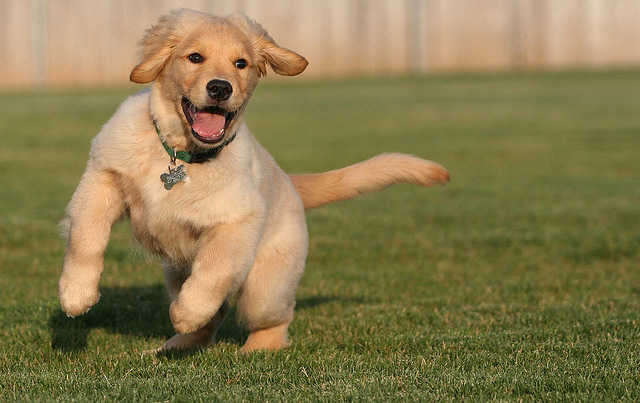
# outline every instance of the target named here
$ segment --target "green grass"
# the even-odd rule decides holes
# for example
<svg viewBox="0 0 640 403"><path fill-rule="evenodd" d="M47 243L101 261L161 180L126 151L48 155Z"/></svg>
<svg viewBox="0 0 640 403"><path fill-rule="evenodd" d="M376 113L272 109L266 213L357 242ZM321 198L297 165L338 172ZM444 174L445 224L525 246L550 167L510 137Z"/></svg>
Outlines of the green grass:
<svg viewBox="0 0 640 403"><path fill-rule="evenodd" d="M134 86L121 90L37 92L0 95L0 268L0 397L6 400L121 401L402 401L410 400L638 401L640 390L640 72L608 72L387 78L316 82L293 81L261 84L246 116L254 133L288 172L314 172L343 166L384 151L411 152L440 162L450 170L453 181L444 188L426 190L406 185L308 213L310 252L306 272L298 292L298 309L290 331L295 344L285 351L244 356L236 353L248 334L229 319L220 331L220 343L209 350L157 357L141 356L142 351L159 346L172 332L158 261L135 248L126 224L116 225L107 254L101 301L86 316L68 320L59 309L56 286L65 247L55 228L85 166L89 143L126 94L137 90Z"/></svg>

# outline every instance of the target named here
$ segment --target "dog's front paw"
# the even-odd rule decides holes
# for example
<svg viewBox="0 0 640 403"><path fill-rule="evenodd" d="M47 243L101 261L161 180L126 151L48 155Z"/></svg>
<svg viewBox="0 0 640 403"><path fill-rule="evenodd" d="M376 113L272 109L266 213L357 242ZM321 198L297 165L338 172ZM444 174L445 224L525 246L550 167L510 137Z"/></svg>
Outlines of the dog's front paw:
<svg viewBox="0 0 640 403"><path fill-rule="evenodd" d="M73 259L67 256L59 282L59 297L62 310L69 316L73 317L81 315L85 313L98 302L100 298L99 287L101 269L101 265L97 264L88 264L80 265L75 263Z"/></svg>
<svg viewBox="0 0 640 403"><path fill-rule="evenodd" d="M73 287L64 287L61 283L59 297L62 310L70 317L73 317L81 315L87 312L97 303L100 298L100 294L97 288L95 289L84 289Z"/></svg>
<svg viewBox="0 0 640 403"><path fill-rule="evenodd" d="M202 311L198 311L191 309L188 305L183 303L178 299L171 304L170 311L170 315L175 331L181 334L186 334L193 333L203 328L211 319L212 315Z"/></svg>

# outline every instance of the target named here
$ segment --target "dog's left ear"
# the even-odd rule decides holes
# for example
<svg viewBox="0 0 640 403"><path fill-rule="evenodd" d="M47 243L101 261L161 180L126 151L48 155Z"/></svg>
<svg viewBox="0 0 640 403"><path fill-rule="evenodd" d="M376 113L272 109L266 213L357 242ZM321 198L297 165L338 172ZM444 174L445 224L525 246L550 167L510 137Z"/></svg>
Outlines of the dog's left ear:
<svg viewBox="0 0 640 403"><path fill-rule="evenodd" d="M308 65L308 61L300 55L290 50L278 46L269 36L263 36L257 41L255 45L258 52L271 67L275 73L286 76L293 76L302 73ZM267 75L264 71L262 75Z"/></svg>
<svg viewBox="0 0 640 403"><path fill-rule="evenodd" d="M248 35L253 41L253 46L255 50L262 59L258 68L259 75L262 76L266 75L265 63L269 65L275 73L286 76L293 76L302 73L308 65L308 61L300 55L290 50L277 45L264 28L258 23L252 20L243 14L238 13L231 16L230 19L245 30Z"/></svg>

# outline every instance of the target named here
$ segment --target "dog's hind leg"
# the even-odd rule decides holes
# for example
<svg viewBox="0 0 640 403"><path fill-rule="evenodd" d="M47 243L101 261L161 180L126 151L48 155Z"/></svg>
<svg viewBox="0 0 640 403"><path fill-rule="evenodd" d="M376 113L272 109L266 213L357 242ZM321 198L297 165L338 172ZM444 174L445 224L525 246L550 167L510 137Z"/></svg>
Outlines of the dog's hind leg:
<svg viewBox="0 0 640 403"><path fill-rule="evenodd" d="M264 349L269 350L278 350L289 346L288 327L293 318L293 314L295 303L295 292L299 278L304 264L299 269L292 265L291 256L272 252L270 257L266 259L258 259L239 294L236 311L239 322L250 330L250 334L241 351L246 353L256 350Z"/></svg>
<svg viewBox="0 0 640 403"><path fill-rule="evenodd" d="M264 329L258 329L251 332L246 342L240 352L249 353L258 350L278 350L290 346L290 343L287 330L290 322L287 322L276 326Z"/></svg>
<svg viewBox="0 0 640 403"><path fill-rule="evenodd" d="M303 215L299 215L294 220L287 222L283 221L281 235L273 240L273 244L266 247L258 257L240 292L237 305L237 311L238 321L250 330L250 334L241 351L246 353L256 350L278 350L289 346L288 327L293 318L294 311L296 290L304 269L307 252L306 226Z"/></svg>
<svg viewBox="0 0 640 403"><path fill-rule="evenodd" d="M288 336L288 328L293 318L293 309L295 304L292 304L288 310L289 314L285 321L277 325L263 328L256 328L252 329L248 338L241 350L244 353L249 353L258 350L277 350L288 347L291 343Z"/></svg>

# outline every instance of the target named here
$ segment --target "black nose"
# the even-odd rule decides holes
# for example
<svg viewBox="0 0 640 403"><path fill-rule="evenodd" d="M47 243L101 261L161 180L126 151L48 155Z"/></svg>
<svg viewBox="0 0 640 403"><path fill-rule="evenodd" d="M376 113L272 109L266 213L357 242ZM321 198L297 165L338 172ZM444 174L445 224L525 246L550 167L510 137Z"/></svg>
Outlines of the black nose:
<svg viewBox="0 0 640 403"><path fill-rule="evenodd" d="M229 99L233 91L232 85L229 82L222 80L215 79L208 82L206 86L209 95L214 99L218 101L224 101Z"/></svg>

